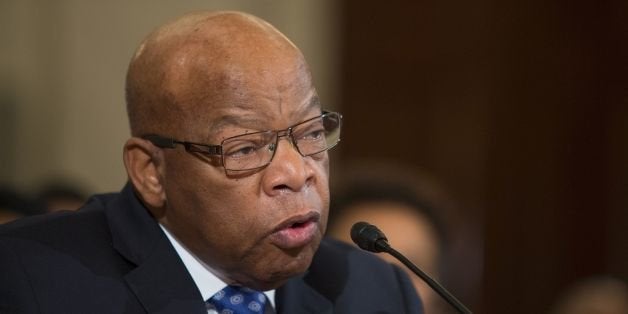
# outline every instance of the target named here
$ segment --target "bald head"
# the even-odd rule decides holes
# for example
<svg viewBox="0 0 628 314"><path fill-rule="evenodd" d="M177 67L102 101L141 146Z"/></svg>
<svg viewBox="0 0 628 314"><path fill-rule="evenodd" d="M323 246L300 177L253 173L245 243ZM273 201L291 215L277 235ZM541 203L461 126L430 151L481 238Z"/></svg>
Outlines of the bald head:
<svg viewBox="0 0 628 314"><path fill-rule="evenodd" d="M235 104L246 101L247 87L257 82L276 78L284 74L293 74L300 71L305 74L300 84L311 85L309 71L301 53L292 42L272 26L259 18L241 12L203 12L185 15L157 29L142 42L130 63L126 84L127 106L132 135L137 136L150 133L170 134L190 125L208 123L207 110L212 104L229 102Z"/></svg>

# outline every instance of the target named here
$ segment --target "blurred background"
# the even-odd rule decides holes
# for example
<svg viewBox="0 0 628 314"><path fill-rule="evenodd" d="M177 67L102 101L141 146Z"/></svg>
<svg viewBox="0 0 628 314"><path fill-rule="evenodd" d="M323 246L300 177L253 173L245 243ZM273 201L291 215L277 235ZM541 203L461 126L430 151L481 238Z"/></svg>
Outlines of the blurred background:
<svg viewBox="0 0 628 314"><path fill-rule="evenodd" d="M125 72L131 55L142 38L155 27L183 13L200 9L231 9L248 11L269 21L300 46L310 64L324 106L344 113L343 143L333 153L332 173L340 173L358 160L369 158L410 165L434 178L456 205L446 215L450 235L459 250L450 254L450 275L444 277L445 285L476 313L550 313L573 288L594 278L613 278L624 284L628 276L628 42L628 2L624 0L592 1L545 0L509 1L376 1L292 0L156 1L4 0L0 2L0 179L3 199L14 203L22 196L20 207L31 208L52 190L70 192L79 198L90 193L120 190L126 179L121 158L122 146L128 135L123 92Z"/></svg>

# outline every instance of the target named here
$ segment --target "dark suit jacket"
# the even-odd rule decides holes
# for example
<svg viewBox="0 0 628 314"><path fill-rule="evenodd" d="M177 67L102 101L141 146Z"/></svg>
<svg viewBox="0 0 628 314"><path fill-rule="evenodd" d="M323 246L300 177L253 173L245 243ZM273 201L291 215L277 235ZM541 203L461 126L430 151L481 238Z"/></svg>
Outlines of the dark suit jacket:
<svg viewBox="0 0 628 314"><path fill-rule="evenodd" d="M0 227L0 313L191 313L206 314L204 302L189 273L159 226L127 185L121 193L94 196L80 211L47 215L23 219ZM312 265L306 274L290 280L276 291L276 305L278 313L421 313L421 303L409 280L401 270L383 262L369 254L331 240L324 240L314 258Z"/></svg>

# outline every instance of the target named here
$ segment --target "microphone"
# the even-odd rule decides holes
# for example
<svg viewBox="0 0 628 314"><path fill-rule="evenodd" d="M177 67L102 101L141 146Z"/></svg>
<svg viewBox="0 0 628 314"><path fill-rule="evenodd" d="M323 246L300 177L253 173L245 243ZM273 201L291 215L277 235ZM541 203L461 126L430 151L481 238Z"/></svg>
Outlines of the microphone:
<svg viewBox="0 0 628 314"><path fill-rule="evenodd" d="M467 308L441 285L426 274L403 255L390 246L384 233L375 226L365 222L356 222L351 229L351 238L359 247L367 251L376 253L385 252L390 254L401 262L424 281L446 301L460 313L465 314L472 314L472 312Z"/></svg>

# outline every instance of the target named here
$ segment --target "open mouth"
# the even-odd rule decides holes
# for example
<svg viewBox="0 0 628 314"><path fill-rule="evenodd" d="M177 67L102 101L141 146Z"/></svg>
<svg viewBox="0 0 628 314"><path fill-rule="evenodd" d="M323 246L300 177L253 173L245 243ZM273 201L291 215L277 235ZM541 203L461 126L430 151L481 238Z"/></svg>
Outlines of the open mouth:
<svg viewBox="0 0 628 314"><path fill-rule="evenodd" d="M271 235L271 241L277 246L282 249L291 249L301 247L311 242L316 236L318 229L318 222L320 218L319 214L315 212L311 212L306 215L291 218L279 225Z"/></svg>
<svg viewBox="0 0 628 314"><path fill-rule="evenodd" d="M298 222L291 225L290 228L298 228L296 229L301 228L305 226L310 223L310 221L306 221L304 222Z"/></svg>

